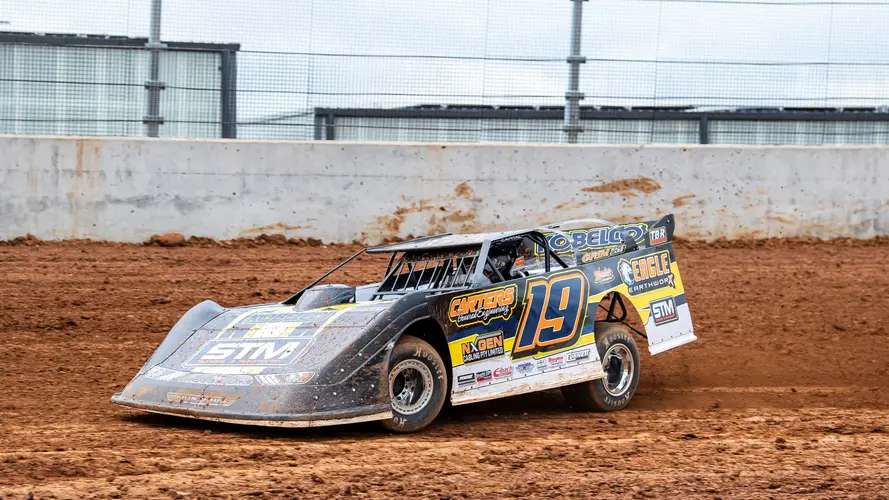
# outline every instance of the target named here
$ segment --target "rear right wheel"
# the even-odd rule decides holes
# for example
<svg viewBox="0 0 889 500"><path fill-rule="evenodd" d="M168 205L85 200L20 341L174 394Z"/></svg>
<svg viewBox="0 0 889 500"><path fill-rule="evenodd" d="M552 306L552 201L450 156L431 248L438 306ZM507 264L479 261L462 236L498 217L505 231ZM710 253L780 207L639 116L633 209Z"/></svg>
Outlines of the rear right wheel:
<svg viewBox="0 0 889 500"><path fill-rule="evenodd" d="M618 323L604 323L596 324L596 343L605 374L605 378L562 387L562 393L573 408L584 411L616 411L626 407L636 390L639 381L640 367L637 346L627 327Z"/></svg>

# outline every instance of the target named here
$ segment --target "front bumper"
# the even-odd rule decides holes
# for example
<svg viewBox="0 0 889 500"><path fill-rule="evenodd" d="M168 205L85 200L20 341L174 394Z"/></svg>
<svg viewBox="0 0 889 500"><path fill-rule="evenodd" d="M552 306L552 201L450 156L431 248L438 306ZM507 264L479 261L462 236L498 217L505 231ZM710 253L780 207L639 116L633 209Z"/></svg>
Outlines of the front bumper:
<svg viewBox="0 0 889 500"><path fill-rule="evenodd" d="M375 404L347 409L301 413L247 413L207 407L191 408L173 404L164 404L151 401L143 401L124 397L122 393L118 393L111 397L111 403L154 413L219 422L247 425L283 427L316 427L382 420L392 418L391 406L384 404Z"/></svg>

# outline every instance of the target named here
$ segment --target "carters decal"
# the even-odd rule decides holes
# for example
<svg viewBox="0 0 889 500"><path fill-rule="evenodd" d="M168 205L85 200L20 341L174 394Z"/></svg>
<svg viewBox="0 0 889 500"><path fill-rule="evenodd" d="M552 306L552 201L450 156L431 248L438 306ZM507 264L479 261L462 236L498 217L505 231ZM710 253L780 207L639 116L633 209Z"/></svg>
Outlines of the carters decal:
<svg viewBox="0 0 889 500"><path fill-rule="evenodd" d="M502 331L498 331L491 335L480 337L473 341L462 343L461 348L463 363L466 364L491 358L503 355L505 351L503 335Z"/></svg>
<svg viewBox="0 0 889 500"><path fill-rule="evenodd" d="M629 260L621 259L618 264L618 271L623 281L627 286L629 295L636 295L667 286L675 288L674 277L670 265L669 251L664 250L647 255L633 258Z"/></svg>
<svg viewBox="0 0 889 500"><path fill-rule="evenodd" d="M645 222L628 224L567 231L563 233L547 233L546 237L549 247L556 253L572 252L573 250L582 251L589 249L618 246L624 243L621 235L622 231L627 231L629 235L637 244L643 242L648 226ZM543 248L536 245L534 251L535 255L543 255Z"/></svg>
<svg viewBox="0 0 889 500"><path fill-rule="evenodd" d="M679 318L674 298L671 296L661 299L651 301L649 308L655 325L659 326L663 324L678 321Z"/></svg>
<svg viewBox="0 0 889 500"><path fill-rule="evenodd" d="M448 309L450 321L460 327L481 324L488 325L493 319L509 319L516 304L517 285L513 284L500 288L487 290L455 297L451 299Z"/></svg>

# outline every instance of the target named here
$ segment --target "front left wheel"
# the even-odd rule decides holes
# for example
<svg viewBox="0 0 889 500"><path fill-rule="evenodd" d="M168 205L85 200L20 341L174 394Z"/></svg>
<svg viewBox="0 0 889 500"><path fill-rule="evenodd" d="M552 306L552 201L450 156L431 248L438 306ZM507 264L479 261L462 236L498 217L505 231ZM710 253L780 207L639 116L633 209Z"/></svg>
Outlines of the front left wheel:
<svg viewBox="0 0 889 500"><path fill-rule="evenodd" d="M447 397L447 371L441 357L433 347L421 339L405 334L394 347L390 357L389 372L389 389L393 418L382 421L382 426L393 432L406 433L418 431L429 425L438 415Z"/></svg>

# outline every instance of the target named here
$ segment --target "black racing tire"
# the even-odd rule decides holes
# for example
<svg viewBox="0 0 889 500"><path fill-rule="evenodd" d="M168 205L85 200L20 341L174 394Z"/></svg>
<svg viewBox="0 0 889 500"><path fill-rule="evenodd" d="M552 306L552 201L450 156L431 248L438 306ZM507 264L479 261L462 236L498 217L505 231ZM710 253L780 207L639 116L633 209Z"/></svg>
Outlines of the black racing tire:
<svg viewBox="0 0 889 500"><path fill-rule="evenodd" d="M582 411L608 412L620 410L626 407L637 389L641 368L636 344L627 327L622 324L602 322L596 325L595 335L597 348L606 374L604 378L561 387L562 393L572 408Z"/></svg>
<svg viewBox="0 0 889 500"><path fill-rule="evenodd" d="M382 421L383 427L392 432L405 433L416 432L426 427L437 417L447 398L448 379L446 367L441 357L433 347L421 339L405 334L399 339L390 356L389 369L389 392L392 403L393 418Z"/></svg>

